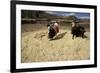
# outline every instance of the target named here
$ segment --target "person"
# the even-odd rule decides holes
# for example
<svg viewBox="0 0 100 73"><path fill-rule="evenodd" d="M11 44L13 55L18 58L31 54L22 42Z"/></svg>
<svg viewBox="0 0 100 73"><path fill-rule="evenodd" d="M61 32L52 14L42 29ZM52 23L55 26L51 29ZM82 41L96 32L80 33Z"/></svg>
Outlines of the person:
<svg viewBox="0 0 100 73"><path fill-rule="evenodd" d="M58 25L57 21L53 21L49 22L47 26L48 28L48 37L50 40L53 39L54 36L57 35L58 31L59 33L59 23Z"/></svg>
<svg viewBox="0 0 100 73"><path fill-rule="evenodd" d="M59 31L59 25L56 20L54 23L54 29L56 33L56 35Z"/></svg>
<svg viewBox="0 0 100 73"><path fill-rule="evenodd" d="M48 29L48 39L51 40L52 40L56 33L54 29L54 24L52 23L50 23L47 25Z"/></svg>
<svg viewBox="0 0 100 73"><path fill-rule="evenodd" d="M84 33L86 32L84 27L79 24L78 24L74 22L72 22L71 34L73 35L72 38L73 40L74 38L74 36L79 37L85 38L84 37Z"/></svg>

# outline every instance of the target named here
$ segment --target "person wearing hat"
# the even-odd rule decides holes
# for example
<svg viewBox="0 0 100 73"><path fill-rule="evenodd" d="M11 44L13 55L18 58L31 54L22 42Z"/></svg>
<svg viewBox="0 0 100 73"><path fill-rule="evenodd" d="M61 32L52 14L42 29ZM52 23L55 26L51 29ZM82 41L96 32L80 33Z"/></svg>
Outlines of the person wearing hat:
<svg viewBox="0 0 100 73"><path fill-rule="evenodd" d="M79 36L83 38L84 38L84 33L86 32L84 27L76 23L79 23L75 21L76 22L72 22L71 34L73 34L72 39L74 39L74 36L79 37Z"/></svg>

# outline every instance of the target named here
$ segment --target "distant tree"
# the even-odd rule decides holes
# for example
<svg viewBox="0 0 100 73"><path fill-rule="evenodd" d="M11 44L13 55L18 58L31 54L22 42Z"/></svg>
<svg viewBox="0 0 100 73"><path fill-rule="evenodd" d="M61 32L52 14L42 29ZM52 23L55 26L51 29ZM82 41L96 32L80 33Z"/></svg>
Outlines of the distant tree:
<svg viewBox="0 0 100 73"><path fill-rule="evenodd" d="M28 12L26 10L22 10L21 13L21 17L24 18L28 18Z"/></svg>

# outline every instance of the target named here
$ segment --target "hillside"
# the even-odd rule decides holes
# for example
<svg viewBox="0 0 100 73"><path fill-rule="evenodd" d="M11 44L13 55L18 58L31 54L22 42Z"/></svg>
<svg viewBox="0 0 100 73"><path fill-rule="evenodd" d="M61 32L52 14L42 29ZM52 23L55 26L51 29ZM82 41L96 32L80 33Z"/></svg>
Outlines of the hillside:
<svg viewBox="0 0 100 73"><path fill-rule="evenodd" d="M69 20L74 21L78 21L82 23L84 23L84 22L88 24L90 23L89 19L80 19L73 15L67 16L56 15L47 13L43 11L33 11L29 10L31 11L27 10L22 10L22 15L21 13L22 17L21 15L22 21L24 18L24 22L26 18L26 21L29 19L33 20L34 18L34 21L44 21L42 22L46 21L59 20L63 20L64 22L68 22ZM30 22L31 22L31 21L30 20Z"/></svg>

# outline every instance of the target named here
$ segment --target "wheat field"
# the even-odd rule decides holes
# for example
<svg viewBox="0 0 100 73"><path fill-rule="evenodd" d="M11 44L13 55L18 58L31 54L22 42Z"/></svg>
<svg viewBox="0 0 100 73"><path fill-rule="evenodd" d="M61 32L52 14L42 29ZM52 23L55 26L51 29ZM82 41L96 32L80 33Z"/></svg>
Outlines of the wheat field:
<svg viewBox="0 0 100 73"><path fill-rule="evenodd" d="M78 37L73 40L72 37L71 32L70 34L70 29L67 29L67 27L61 28L59 33L54 37L54 40L50 41L48 40L47 27L42 26L40 25L36 26L32 24L26 25L28 24L24 24L23 26L22 24L22 29L21 46L21 62L23 63L40 62L56 61L60 61L77 60L85 60L90 59L90 33L89 31L84 34L88 37L83 39L80 37Z"/></svg>

